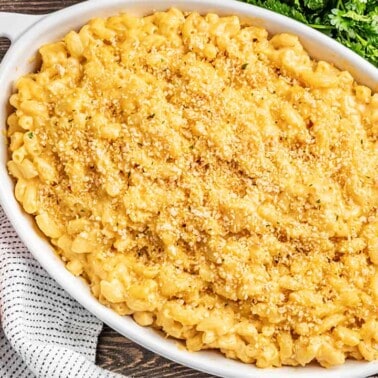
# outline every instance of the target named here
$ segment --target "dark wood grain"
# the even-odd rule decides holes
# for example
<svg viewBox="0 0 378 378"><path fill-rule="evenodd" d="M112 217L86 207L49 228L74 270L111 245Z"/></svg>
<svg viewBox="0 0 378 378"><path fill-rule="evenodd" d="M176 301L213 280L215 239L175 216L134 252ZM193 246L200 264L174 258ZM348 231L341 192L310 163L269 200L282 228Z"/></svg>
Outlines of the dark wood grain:
<svg viewBox="0 0 378 378"><path fill-rule="evenodd" d="M0 0L0 11L15 12L19 13L38 14L42 14L49 13L53 11L58 10L77 3L82 2L79 0L37 0L31 1L25 0Z"/></svg>
<svg viewBox="0 0 378 378"><path fill-rule="evenodd" d="M127 375L136 378L166 378L170 377L191 378L212 378L210 376L179 365L157 355L143 348L122 336L112 329L105 325L99 339L97 354L97 364L105 369L121 374ZM23 0L0 0L0 11L39 14L46 13L66 7L81 2L77 0L37 0L33 1ZM4 38L0 38L0 62L9 46L9 41Z"/></svg>
<svg viewBox="0 0 378 378"><path fill-rule="evenodd" d="M5 53L9 47L10 45L10 41L6 38L1 38L0 36L0 61L1 61ZM1 0L0 0L0 4L1 4ZM1 7L0 5L0 9L1 11Z"/></svg>
<svg viewBox="0 0 378 378"><path fill-rule="evenodd" d="M131 376L134 378L142 378L146 377L151 378L169 377L196 378L211 378L211 376L179 365L148 351L118 334L118 333L105 325L102 333L101 333L97 356L97 363L104 368L122 374Z"/></svg>

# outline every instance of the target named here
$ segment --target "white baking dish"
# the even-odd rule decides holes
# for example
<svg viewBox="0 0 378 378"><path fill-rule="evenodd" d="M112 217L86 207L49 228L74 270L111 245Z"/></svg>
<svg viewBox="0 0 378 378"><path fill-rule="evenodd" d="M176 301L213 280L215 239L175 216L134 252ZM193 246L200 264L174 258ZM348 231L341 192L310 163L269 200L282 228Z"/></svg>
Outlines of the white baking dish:
<svg viewBox="0 0 378 378"><path fill-rule="evenodd" d="M272 34L280 32L289 32L299 35L303 44L314 58L327 60L344 69L348 69L358 81L378 91L378 69L354 53L324 35L290 19L262 9L232 0L175 0L171 1L141 0L91 0L46 16L36 16L4 13L0 13L0 36L6 36L13 42L0 67L0 202L18 234L34 256L54 279L74 298L100 319L119 332L137 343L157 353L177 362L205 372L226 377L257 377L261 378L268 377L330 377L364 377L378 372L378 361L369 363L365 362L349 361L344 365L327 370L314 365L303 368L282 368L261 370L256 367L227 359L220 354L212 352L204 352L190 353L178 348L175 341L167 339L152 329L139 327L130 317L122 317L102 305L91 295L87 286L79 279L71 275L60 260L53 252L49 243L37 232L31 217L25 215L14 198L13 192L14 184L6 171L7 149L4 135L7 113L9 112L8 99L12 91L12 83L19 76L34 69L32 57L42 44L58 39L72 29L77 29L94 16L109 16L123 10L138 15L148 14L156 10L165 10L172 5L186 11L197 11L203 13L211 11L221 14L235 14L253 19L255 23L268 29Z"/></svg>

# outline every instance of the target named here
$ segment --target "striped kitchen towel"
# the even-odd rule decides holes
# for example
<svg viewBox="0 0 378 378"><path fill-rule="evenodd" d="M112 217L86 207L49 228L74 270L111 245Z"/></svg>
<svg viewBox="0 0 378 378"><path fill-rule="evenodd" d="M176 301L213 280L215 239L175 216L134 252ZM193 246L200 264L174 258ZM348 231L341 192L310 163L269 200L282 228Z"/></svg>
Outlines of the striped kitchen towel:
<svg viewBox="0 0 378 378"><path fill-rule="evenodd" d="M102 323L75 301L49 276L32 256L20 240L0 207L0 378L42 377L47 378L69 378L73 377L84 378L121 377L105 371L94 365L98 336L102 328Z"/></svg>

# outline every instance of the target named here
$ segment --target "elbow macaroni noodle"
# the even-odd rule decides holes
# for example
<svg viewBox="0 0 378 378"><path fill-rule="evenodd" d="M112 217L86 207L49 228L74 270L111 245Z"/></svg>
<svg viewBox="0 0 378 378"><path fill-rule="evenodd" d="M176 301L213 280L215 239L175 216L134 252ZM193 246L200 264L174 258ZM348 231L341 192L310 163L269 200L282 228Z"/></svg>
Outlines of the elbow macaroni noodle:
<svg viewBox="0 0 378 378"><path fill-rule="evenodd" d="M269 38L266 30L242 22L235 16L184 14L175 8L141 18L123 14L105 19L93 19L78 32L72 31L60 41L41 47L42 64L39 71L19 78L10 101L15 110L8 119L11 157L7 167L16 180L15 194L26 212L35 216L36 222L72 273L87 280L95 297L122 315L132 315L137 323L162 329L167 335L183 340L189 350L218 349L228 357L263 367L307 364L315 360L325 367L341 364L348 358L371 361L378 358L378 94L356 83L348 72L339 70L325 62L311 60L295 35L281 34Z"/></svg>

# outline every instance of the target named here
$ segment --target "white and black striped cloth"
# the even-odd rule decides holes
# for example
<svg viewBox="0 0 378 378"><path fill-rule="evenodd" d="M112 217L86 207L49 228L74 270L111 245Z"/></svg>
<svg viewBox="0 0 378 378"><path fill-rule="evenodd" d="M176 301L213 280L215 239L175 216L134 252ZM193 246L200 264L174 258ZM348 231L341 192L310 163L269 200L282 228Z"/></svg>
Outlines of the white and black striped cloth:
<svg viewBox="0 0 378 378"><path fill-rule="evenodd" d="M52 378L112 378L120 376L107 372L94 365L98 336L102 328L102 323L75 301L51 278L47 274L39 264L31 255L16 234L0 206L0 378L27 378L31 377Z"/></svg>

